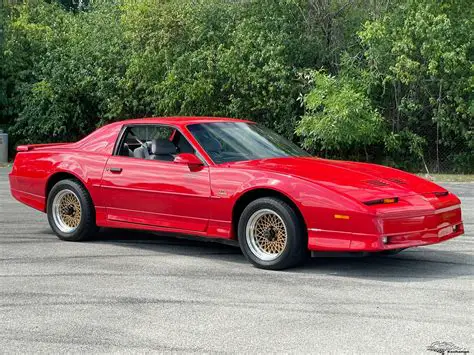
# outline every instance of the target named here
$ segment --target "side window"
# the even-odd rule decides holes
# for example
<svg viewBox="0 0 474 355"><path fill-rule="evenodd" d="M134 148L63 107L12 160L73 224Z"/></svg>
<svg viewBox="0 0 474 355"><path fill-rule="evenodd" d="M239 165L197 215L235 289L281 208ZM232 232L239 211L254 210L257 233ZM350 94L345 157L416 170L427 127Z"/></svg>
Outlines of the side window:
<svg viewBox="0 0 474 355"><path fill-rule="evenodd" d="M120 146L118 149L118 155L142 159L168 161L174 161L175 154L186 152L190 152L194 153L194 149L181 134L180 132L169 126L155 125L137 125L133 126L129 126L124 133Z"/></svg>
<svg viewBox="0 0 474 355"><path fill-rule="evenodd" d="M154 139L167 139L169 140L175 130L174 128L166 126L154 125L139 125L133 126L128 129L129 136L133 135L138 138L142 141L150 141Z"/></svg>

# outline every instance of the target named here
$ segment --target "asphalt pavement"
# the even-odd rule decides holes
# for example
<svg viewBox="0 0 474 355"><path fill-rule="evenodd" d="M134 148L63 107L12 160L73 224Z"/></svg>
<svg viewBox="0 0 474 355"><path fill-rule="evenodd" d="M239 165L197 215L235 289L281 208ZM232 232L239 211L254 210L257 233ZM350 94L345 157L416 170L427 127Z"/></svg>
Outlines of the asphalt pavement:
<svg viewBox="0 0 474 355"><path fill-rule="evenodd" d="M473 352L473 293L474 183L442 183L462 199L466 235L441 244L411 249L392 257L314 258L302 267L281 272L264 271L252 267L237 248L220 244L158 236L152 234L119 230L104 231L95 241L80 243L62 242L51 232L45 215L15 201L10 195L6 168L0 168L0 353L60 352L184 352L307 353L386 353L429 354L427 347L434 342L448 342Z"/></svg>

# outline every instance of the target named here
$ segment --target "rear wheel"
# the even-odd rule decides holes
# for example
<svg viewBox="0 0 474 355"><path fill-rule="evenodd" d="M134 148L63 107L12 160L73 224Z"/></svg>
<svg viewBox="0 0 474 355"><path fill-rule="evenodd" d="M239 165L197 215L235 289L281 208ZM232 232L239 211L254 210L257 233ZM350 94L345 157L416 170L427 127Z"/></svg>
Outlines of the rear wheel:
<svg viewBox="0 0 474 355"><path fill-rule="evenodd" d="M260 268L276 270L283 269L301 264L305 260L308 253L307 250L306 239L303 224L294 209L285 202L278 198L260 198L250 203L243 211L238 224L238 232L239 244L244 254L251 263Z"/></svg>
<svg viewBox="0 0 474 355"><path fill-rule="evenodd" d="M47 208L48 221L52 229L60 239L68 241L80 241L85 240L91 237L96 233L97 229L95 222L95 210L92 201L88 192L79 182L71 179L62 180L55 184L48 195Z"/></svg>

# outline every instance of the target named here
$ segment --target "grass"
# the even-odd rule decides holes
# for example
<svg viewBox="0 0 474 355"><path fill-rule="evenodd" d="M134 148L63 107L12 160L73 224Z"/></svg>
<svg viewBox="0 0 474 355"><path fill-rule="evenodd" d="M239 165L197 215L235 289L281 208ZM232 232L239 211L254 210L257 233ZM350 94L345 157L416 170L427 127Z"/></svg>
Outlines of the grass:
<svg viewBox="0 0 474 355"><path fill-rule="evenodd" d="M416 175L418 175L430 180L437 182L474 182L474 174L431 174L429 175L420 173Z"/></svg>

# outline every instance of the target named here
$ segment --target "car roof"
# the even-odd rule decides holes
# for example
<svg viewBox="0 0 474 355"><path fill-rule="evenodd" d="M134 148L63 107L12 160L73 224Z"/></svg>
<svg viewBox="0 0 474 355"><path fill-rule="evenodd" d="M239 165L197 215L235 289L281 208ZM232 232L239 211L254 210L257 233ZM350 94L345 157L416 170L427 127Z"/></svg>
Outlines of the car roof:
<svg viewBox="0 0 474 355"><path fill-rule="evenodd" d="M147 118L131 119L115 122L115 124L124 124L128 125L133 124L170 124L180 126L185 126L191 124L205 123L220 122L252 122L248 120L237 119L233 118L213 117L207 117L185 116L177 116L175 117L155 117Z"/></svg>

